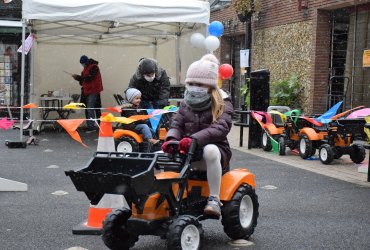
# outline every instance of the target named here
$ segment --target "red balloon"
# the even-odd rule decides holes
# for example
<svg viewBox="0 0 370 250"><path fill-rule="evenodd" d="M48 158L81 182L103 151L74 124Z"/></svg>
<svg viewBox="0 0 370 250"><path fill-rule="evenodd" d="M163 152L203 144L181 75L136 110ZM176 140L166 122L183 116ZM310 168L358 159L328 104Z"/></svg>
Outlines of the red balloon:
<svg viewBox="0 0 370 250"><path fill-rule="evenodd" d="M220 64L219 70L219 74L221 77L221 78L225 80L225 79L229 79L233 74L233 67L229 64L222 64L221 66Z"/></svg>

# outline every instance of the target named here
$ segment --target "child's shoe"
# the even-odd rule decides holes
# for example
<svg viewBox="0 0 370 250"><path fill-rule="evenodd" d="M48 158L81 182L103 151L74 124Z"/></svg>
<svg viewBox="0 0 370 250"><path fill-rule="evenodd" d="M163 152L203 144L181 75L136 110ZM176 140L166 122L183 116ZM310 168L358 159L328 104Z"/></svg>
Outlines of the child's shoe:
<svg viewBox="0 0 370 250"><path fill-rule="evenodd" d="M222 204L218 198L213 196L210 196L208 200L208 202L204 210L204 213L205 215L209 215L219 217L221 216L221 208Z"/></svg>

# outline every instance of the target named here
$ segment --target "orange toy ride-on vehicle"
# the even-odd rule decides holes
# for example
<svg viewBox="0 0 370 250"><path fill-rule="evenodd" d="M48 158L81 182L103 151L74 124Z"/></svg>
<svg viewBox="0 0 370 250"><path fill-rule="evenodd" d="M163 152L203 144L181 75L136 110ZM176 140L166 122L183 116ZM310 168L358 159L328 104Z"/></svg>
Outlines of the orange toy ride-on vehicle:
<svg viewBox="0 0 370 250"><path fill-rule="evenodd" d="M161 117L157 128L155 133L157 138L161 141L153 146L149 143L145 143L143 139L141 134L139 134L132 130L119 128L115 129L113 135L115 143L116 151L124 153L129 152L153 152L161 150L161 146L165 138L171 122L172 113L164 113Z"/></svg>
<svg viewBox="0 0 370 250"><path fill-rule="evenodd" d="M328 124L328 130L327 135L321 142L319 149L319 155L320 161L324 164L329 164L335 159L339 159L342 155L347 154L349 155L351 160L355 163L361 163L365 159L366 155L365 149L362 145L358 143L354 143L355 140L366 140L366 135L364 129L365 123L366 123L364 119L341 119L333 121Z"/></svg>
<svg viewBox="0 0 370 250"><path fill-rule="evenodd" d="M255 111L256 113L260 115L261 119L260 124L263 128L261 139L261 145L263 150L266 151L271 151L273 147L271 142L271 138L277 141L279 141L279 139L284 132L285 130L284 125L286 121L286 116L280 112L278 111L273 110L266 113L266 112ZM255 119L259 119L256 116ZM265 122L264 124L262 123Z"/></svg>
<svg viewBox="0 0 370 250"><path fill-rule="evenodd" d="M131 130L121 129L116 129L113 134L114 139L115 141L116 151L124 153L129 152L143 152L148 151L152 152L158 150L160 150L161 145L166 136L167 130L168 129L161 127L163 128L159 128L159 133L158 138L161 142L156 145L150 145L148 142L148 145L144 145L142 135L135 132ZM145 146L151 148L146 148L144 149ZM153 148L151 147L156 146Z"/></svg>
<svg viewBox="0 0 370 250"><path fill-rule="evenodd" d="M97 152L86 168L75 171L66 171L66 175L70 177L77 190L85 192L92 204L97 204L105 193L123 195L130 206L111 211L103 222L102 237L105 245L112 249L128 249L134 245L140 235L155 235L167 240L167 249L199 249L203 231L201 221L207 219L213 219L202 213L209 195L209 190L205 173L192 170L192 160L197 148L194 141L185 155L178 153L178 141L171 141L169 146L173 147L173 154L136 153ZM222 209L222 222L224 231L231 239L248 239L253 233L257 224L259 203L255 190L255 176L246 169L234 169L223 174L220 192L220 199L223 204Z"/></svg>

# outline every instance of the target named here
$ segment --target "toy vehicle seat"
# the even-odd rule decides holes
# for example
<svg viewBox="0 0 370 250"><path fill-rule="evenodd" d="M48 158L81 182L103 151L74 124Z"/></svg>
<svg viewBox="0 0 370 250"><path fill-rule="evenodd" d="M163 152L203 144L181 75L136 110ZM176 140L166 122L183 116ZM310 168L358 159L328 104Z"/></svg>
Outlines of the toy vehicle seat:
<svg viewBox="0 0 370 250"><path fill-rule="evenodd" d="M287 120L287 117L285 115L278 111L273 110L268 112L268 114L271 116L273 124L275 124L276 127L284 127Z"/></svg>
<svg viewBox="0 0 370 250"><path fill-rule="evenodd" d="M273 111L273 110L277 111L281 113L285 113L286 112L291 111L291 108L287 106L270 106L267 108L267 112Z"/></svg>
<svg viewBox="0 0 370 250"><path fill-rule="evenodd" d="M189 179L192 180L198 180L207 181L207 171L196 170L192 170L189 175ZM229 172L229 169L226 169L222 171L222 175L227 174L225 173Z"/></svg>

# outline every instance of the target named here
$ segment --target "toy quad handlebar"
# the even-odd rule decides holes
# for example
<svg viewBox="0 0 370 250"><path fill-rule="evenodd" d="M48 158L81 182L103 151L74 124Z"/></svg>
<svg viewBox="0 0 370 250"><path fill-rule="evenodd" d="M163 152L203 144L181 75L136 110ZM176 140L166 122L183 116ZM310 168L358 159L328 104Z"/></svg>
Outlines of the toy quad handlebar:
<svg viewBox="0 0 370 250"><path fill-rule="evenodd" d="M173 153L171 154L179 153L179 144L180 142L176 140L170 140L172 141L167 141L167 145L173 149ZM194 154L195 151L197 147L197 144L196 139L192 139L192 142L187 153L190 154Z"/></svg>
<svg viewBox="0 0 370 250"><path fill-rule="evenodd" d="M172 148L172 153L168 154L166 154L173 158L171 159L182 158L183 160L183 169L186 169L190 167L190 164L191 160L192 160L197 148L197 143L196 139L192 139L191 145L190 146L188 150L185 154L180 153L179 148L179 141L175 140L170 141L169 140L167 145Z"/></svg>

